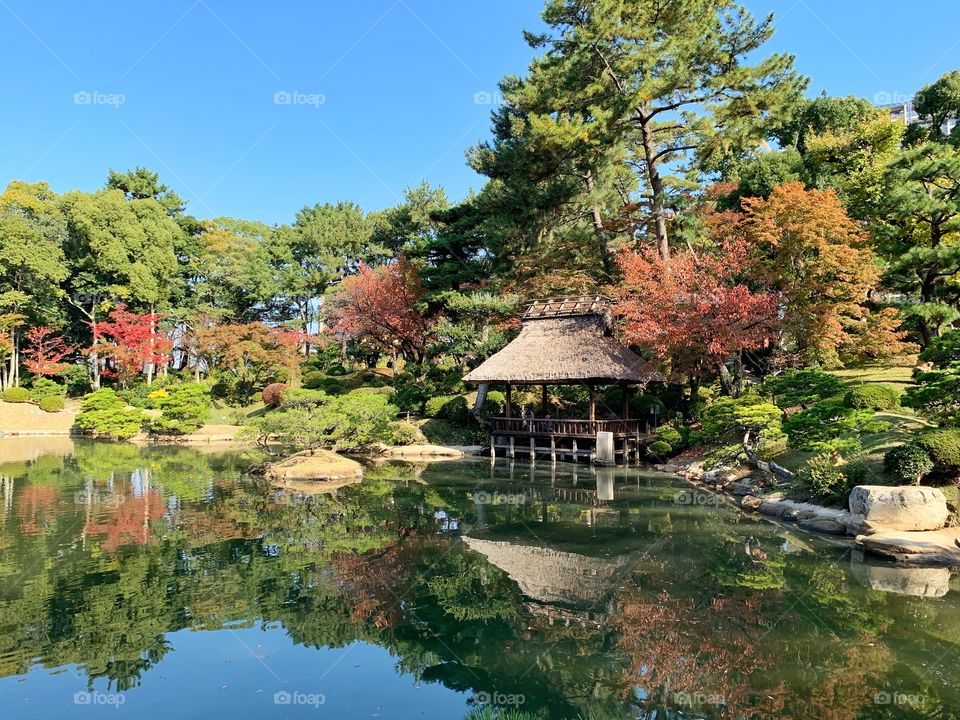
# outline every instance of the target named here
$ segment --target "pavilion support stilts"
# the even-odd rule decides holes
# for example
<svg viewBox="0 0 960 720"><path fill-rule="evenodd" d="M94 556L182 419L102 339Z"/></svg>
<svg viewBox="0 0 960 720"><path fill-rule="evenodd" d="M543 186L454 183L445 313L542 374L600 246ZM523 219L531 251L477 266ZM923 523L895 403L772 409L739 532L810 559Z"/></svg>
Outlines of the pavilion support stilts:
<svg viewBox="0 0 960 720"><path fill-rule="evenodd" d="M577 464L578 460L578 447L576 439L572 439L572 462Z"/></svg>
<svg viewBox="0 0 960 720"><path fill-rule="evenodd" d="M550 441L550 446L551 462L556 464L556 441L555 437L551 436Z"/></svg>
<svg viewBox="0 0 960 720"><path fill-rule="evenodd" d="M508 457L512 460L515 456L515 440L513 436L509 437Z"/></svg>
<svg viewBox="0 0 960 720"><path fill-rule="evenodd" d="M536 460L536 449L535 438L531 436L529 441L530 453L530 462L535 464Z"/></svg>
<svg viewBox="0 0 960 720"><path fill-rule="evenodd" d="M509 418L512 417L512 385L508 383L506 386L505 401L505 417Z"/></svg>
<svg viewBox="0 0 960 720"><path fill-rule="evenodd" d="M496 457L496 436L491 434L490 439L490 456L493 461Z"/></svg>

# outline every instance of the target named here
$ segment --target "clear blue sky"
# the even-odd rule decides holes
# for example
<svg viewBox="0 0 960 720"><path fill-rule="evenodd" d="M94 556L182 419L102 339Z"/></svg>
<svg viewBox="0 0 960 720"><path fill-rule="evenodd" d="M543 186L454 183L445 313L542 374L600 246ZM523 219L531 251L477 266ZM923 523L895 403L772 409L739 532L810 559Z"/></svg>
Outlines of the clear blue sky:
<svg viewBox="0 0 960 720"><path fill-rule="evenodd" d="M372 211L396 203L403 188L426 177L456 199L483 183L464 163L464 149L488 134L490 105L483 102L504 73L522 73L531 56L520 31L539 27L540 0L280 0L268 3L245 0L170 0L160 3L130 3L0 0L0 58L3 62L0 179L48 180L57 191L100 188L108 170L148 165L189 201L188 210L201 217L225 215L287 223L302 205L347 198ZM856 94L872 99L902 98L960 64L960 23L955 0L872 0L746 0L756 14L777 13L777 32L768 49L794 52L799 70L811 78L811 93ZM288 105L274 102L276 93L290 93Z"/></svg>

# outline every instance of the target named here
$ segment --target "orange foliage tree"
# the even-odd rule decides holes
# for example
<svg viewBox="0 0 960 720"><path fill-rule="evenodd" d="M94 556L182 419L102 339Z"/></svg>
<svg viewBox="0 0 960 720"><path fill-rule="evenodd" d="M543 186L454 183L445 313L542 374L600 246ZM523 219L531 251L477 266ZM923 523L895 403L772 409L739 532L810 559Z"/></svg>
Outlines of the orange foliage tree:
<svg viewBox="0 0 960 720"><path fill-rule="evenodd" d="M623 276L622 284L611 291L619 298L613 313L624 320L623 332L628 342L647 348L672 361L674 369L688 372L694 385L700 376L709 372L718 373L728 394L737 394L741 383L727 371L726 361L732 356L738 361L743 351L763 347L776 332L779 298L776 293L751 290L746 281L747 246L740 240L730 238L721 244L715 252L696 253L691 250L677 252L667 261L653 247L621 252L619 262Z"/></svg>
<svg viewBox="0 0 960 720"><path fill-rule="evenodd" d="M422 296L421 282L416 269L403 258L374 268L361 264L356 275L346 278L327 301L326 317L333 333L355 338L381 352L399 352L417 362L422 362L429 339L430 324L416 307Z"/></svg>
<svg viewBox="0 0 960 720"><path fill-rule="evenodd" d="M76 346L69 344L52 329L46 326L41 325L32 328L26 332L27 346L23 351L25 367L34 375L47 376L55 375L67 369L69 365L62 361L76 351Z"/></svg>
<svg viewBox="0 0 960 720"><path fill-rule="evenodd" d="M708 216L711 234L722 241L733 239L743 242L750 248L753 273L766 288L783 296L783 347L803 361L834 361L840 352L861 356L860 348L869 348L870 353L900 354L911 349L903 340L896 314L888 312L871 313L865 304L879 280L881 268L864 232L847 214L833 190L806 190L801 183L789 183L773 189L769 198L744 198L742 213L721 213Z"/></svg>

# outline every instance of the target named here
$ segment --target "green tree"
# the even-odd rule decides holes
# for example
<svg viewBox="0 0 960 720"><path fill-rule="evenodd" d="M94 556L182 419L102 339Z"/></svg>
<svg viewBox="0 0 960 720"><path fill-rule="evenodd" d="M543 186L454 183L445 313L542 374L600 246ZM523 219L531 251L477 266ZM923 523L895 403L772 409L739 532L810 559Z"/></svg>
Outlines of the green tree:
<svg viewBox="0 0 960 720"><path fill-rule="evenodd" d="M121 190L104 190L95 194L73 191L64 195L62 203L69 234L65 246L67 263L70 270L69 301L77 310L88 327L92 327L110 306L123 302L137 309L149 310L152 316L158 309L165 309L179 292L180 269L176 248L182 240L182 229L155 199L128 200ZM101 381L96 353L92 357L92 386L97 389Z"/></svg>
<svg viewBox="0 0 960 720"><path fill-rule="evenodd" d="M58 206L58 198L45 183L28 183L13 180L0 196L0 311L3 315L2 330L7 337L2 346L8 355L0 373L0 384L4 388L19 385L21 327L24 322L41 323L54 321L59 314L59 306L63 293L59 285L67 279L63 244L66 238L66 224Z"/></svg>
<svg viewBox="0 0 960 720"><path fill-rule="evenodd" d="M474 168L507 184L530 185L528 171L541 171L566 180L552 185L555 204L567 213L584 211L604 250L612 229L622 227L622 238L650 229L664 259L670 256L666 211L678 193L688 190L695 170L716 168L724 157L751 147L763 137L768 116L781 112L798 99L806 83L793 72L791 56L776 53L752 66L746 61L773 34L772 15L758 23L746 9L731 0L678 0L669 4L653 0L550 0L544 13L547 33L526 35L531 47L547 51L533 61L525 79L507 77L501 84L505 105L494 113L493 142L480 144L472 153ZM605 217L603 203L618 199L615 215ZM692 159L686 179L674 173Z"/></svg>
<svg viewBox="0 0 960 720"><path fill-rule="evenodd" d="M186 202L166 185L160 182L159 174L144 167L137 166L134 170L123 172L109 171L105 189L122 191L128 199L153 199L160 203L171 216L180 216L186 208Z"/></svg>

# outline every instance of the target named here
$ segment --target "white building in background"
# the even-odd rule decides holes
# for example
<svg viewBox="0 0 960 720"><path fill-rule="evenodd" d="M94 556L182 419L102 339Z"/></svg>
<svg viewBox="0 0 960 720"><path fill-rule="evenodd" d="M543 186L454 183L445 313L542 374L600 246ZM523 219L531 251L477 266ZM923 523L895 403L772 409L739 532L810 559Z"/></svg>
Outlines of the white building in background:
<svg viewBox="0 0 960 720"><path fill-rule="evenodd" d="M876 107L888 111L890 118L896 121L901 122L905 125L918 124L929 128L930 122L920 117L918 113L914 109L912 100L900 103L883 104ZM945 135L949 135L958 124L957 119L951 118L944 125L941 129Z"/></svg>

